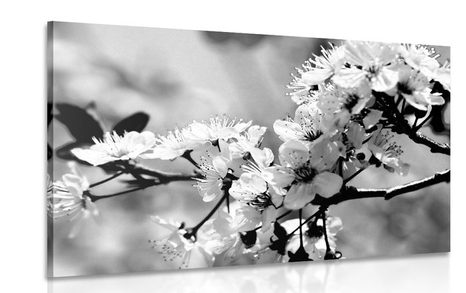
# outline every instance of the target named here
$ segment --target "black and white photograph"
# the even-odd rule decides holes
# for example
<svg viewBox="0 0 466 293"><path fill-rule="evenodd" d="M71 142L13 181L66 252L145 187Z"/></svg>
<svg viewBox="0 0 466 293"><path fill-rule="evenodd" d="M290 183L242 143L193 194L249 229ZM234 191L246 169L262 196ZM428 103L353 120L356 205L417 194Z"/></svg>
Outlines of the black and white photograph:
<svg viewBox="0 0 466 293"><path fill-rule="evenodd" d="M466 76L466 42L461 33L466 21L460 2L422 0L379 2L364 0L215 1L83 0L6 1L0 10L2 109L0 124L2 132L0 177L2 185L0 292L97 293L309 293L466 293L464 273L466 251L464 178L466 162L461 146L466 144L464 133L466 101L460 92Z"/></svg>
<svg viewBox="0 0 466 293"><path fill-rule="evenodd" d="M318 261L343 262L354 259L387 258L450 251L450 46L365 40L313 38L242 33L58 22L49 22L47 26L47 191L45 196L47 213L47 261L49 277L62 277L177 270L234 266L279 266L285 263Z"/></svg>

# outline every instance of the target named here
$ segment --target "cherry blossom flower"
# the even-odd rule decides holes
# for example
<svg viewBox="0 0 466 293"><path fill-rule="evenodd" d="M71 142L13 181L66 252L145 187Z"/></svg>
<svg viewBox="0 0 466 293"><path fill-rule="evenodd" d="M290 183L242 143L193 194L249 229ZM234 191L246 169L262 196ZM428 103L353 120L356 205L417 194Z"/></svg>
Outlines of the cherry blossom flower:
<svg viewBox="0 0 466 293"><path fill-rule="evenodd" d="M217 156L212 158L211 162L203 162L200 166L204 178L196 179L198 181L196 186L204 201L209 202L214 200L223 194L223 181L228 173L228 161L225 157Z"/></svg>
<svg viewBox="0 0 466 293"><path fill-rule="evenodd" d="M345 177L349 176L358 170L367 166L367 161L365 161L366 156L365 155L362 148L364 142L368 136L363 126L353 121L346 126L345 130L341 134L341 141L344 146L345 150L342 156L342 170Z"/></svg>
<svg viewBox="0 0 466 293"><path fill-rule="evenodd" d="M328 140L324 140L314 145L310 150L301 141L289 141L283 144L279 149L281 165L287 169L286 173L277 173L274 175L283 179L276 180L287 186L290 186L284 201L284 206L289 209L301 209L313 199L316 194L326 197L336 194L340 189L343 181L341 177L335 173L329 172L334 166L340 154L337 144Z"/></svg>
<svg viewBox="0 0 466 293"><path fill-rule="evenodd" d="M426 77L429 81L434 80L440 82L446 90L450 90L450 66L449 62L445 62L445 63L442 67L437 59L439 56L433 48L429 48L421 45L403 44L405 45L399 46L399 52L404 61L412 68L417 72L419 72Z"/></svg>
<svg viewBox="0 0 466 293"><path fill-rule="evenodd" d="M273 189L274 194L278 194L283 195L286 193L284 187L291 179L292 181L293 176L289 174L289 170L288 169L278 165L273 165L274 160L274 156L272 151L268 148L260 149L253 149L252 156L255 161L250 161L246 164L242 166L243 171L250 174L248 176L260 177L264 181L266 182L268 189Z"/></svg>
<svg viewBox="0 0 466 293"><path fill-rule="evenodd" d="M313 260L323 260L326 254L327 249L323 227L323 221L321 217L312 221L302 227L303 231L303 246L305 251L309 254L309 258ZM326 232L330 250L334 255L336 252L336 236L338 232L342 230L343 227L341 219L337 217L328 216L326 219ZM286 247L287 251L294 253L300 248L300 240L299 231L296 231L291 238ZM293 219L283 222L282 226L290 233L296 229L299 225L299 219ZM289 257L286 257L282 260L287 261Z"/></svg>
<svg viewBox="0 0 466 293"><path fill-rule="evenodd" d="M249 154L254 153L254 151L260 144L267 129L266 127L262 127L257 125L250 126L246 131L235 140L229 144L229 149L230 153L233 158L242 158L249 153Z"/></svg>
<svg viewBox="0 0 466 293"><path fill-rule="evenodd" d="M146 158L151 159L172 160L183 155L188 151L191 151L201 144L201 142L197 142L186 138L186 129L181 129L176 128L175 130L169 131L167 135L163 136L159 135L155 140L155 144L151 151L143 156Z"/></svg>
<svg viewBox="0 0 466 293"><path fill-rule="evenodd" d="M409 164L404 163L400 158L403 152L400 146L394 142L389 141L395 136L390 132L388 130L384 131L380 125L377 130L372 135L372 136L368 142L368 148L372 154L383 166L386 169L393 172L394 171L401 175L407 175L409 168Z"/></svg>
<svg viewBox="0 0 466 293"><path fill-rule="evenodd" d="M110 162L124 160L131 160L139 157L143 158L145 153L149 151L155 144L155 136L152 132L146 131L140 133L133 131L120 136L115 132L112 133L106 132L102 140L94 137L93 140L95 144L88 149L77 148L72 150L72 153L81 160L85 161L95 166L103 165Z"/></svg>
<svg viewBox="0 0 466 293"><path fill-rule="evenodd" d="M343 66L344 62L345 50L343 46L335 47L330 43L331 47L328 49L321 48L321 56L314 55L314 59L310 59L303 64L303 69L297 69L300 76L295 78L288 87L295 91L294 94L298 96L309 93L309 89L313 86L323 83L335 74Z"/></svg>
<svg viewBox="0 0 466 293"><path fill-rule="evenodd" d="M238 232L245 232L253 229L260 224L262 224L262 230L266 230L270 228L272 221L274 221L277 215L277 210L283 201L283 194L276 193L274 189L268 189L267 183L262 176L256 173L246 172L240 176L239 180L234 181L229 191L231 196L245 205L239 209L239 214L236 216L241 219L242 224Z"/></svg>
<svg viewBox="0 0 466 293"><path fill-rule="evenodd" d="M415 70L420 72L426 76L432 78L435 76L436 71L440 68L440 63L436 60L438 56L433 48L430 49L426 47L421 45L406 44L399 47L399 52L404 61Z"/></svg>
<svg viewBox="0 0 466 293"><path fill-rule="evenodd" d="M67 174L63 175L61 180L51 183L48 188L47 193L47 202L48 214L55 220L65 220L72 222L73 226L68 235L69 238L74 238L79 232L84 222L99 215L97 207L85 193L89 188L89 183L87 179L81 175L74 165L73 163L70 167L72 172Z"/></svg>
<svg viewBox="0 0 466 293"><path fill-rule="evenodd" d="M346 88L356 88L364 85L364 83L368 83L370 88L379 92L385 92L395 87L398 81L398 73L390 67L394 61L397 55L396 46L381 43L348 41L345 45L345 59L350 66L340 69L336 75L332 79L337 85Z"/></svg>
<svg viewBox="0 0 466 293"><path fill-rule="evenodd" d="M237 227L235 225L234 219L231 214L219 209L214 216L205 223L199 231L197 240L204 249L215 255L221 254L228 250L230 250L240 241ZM235 258L238 256L231 254L230 257Z"/></svg>
<svg viewBox="0 0 466 293"><path fill-rule="evenodd" d="M252 121L244 122L240 119L230 119L227 115L213 117L207 121L199 122L195 121L190 124L186 129L185 138L191 141L204 143L206 142L210 142L214 143L220 139L227 141L228 139L233 138L238 138L252 123Z"/></svg>
<svg viewBox="0 0 466 293"><path fill-rule="evenodd" d="M374 101L374 99L371 93L371 89L366 84L362 84L360 87L347 89L331 86L327 86L325 90L318 92L318 101L317 106L323 113L328 115L336 113L340 111L347 111L350 115L360 114L363 109L372 105Z"/></svg>
<svg viewBox="0 0 466 293"><path fill-rule="evenodd" d="M433 105L441 105L445 102L440 93L433 93L428 79L425 75L418 71L414 71L405 67L399 71L400 79L398 85L398 91L406 100L409 104L418 109L424 111L429 111Z"/></svg>
<svg viewBox="0 0 466 293"><path fill-rule="evenodd" d="M276 250L270 249L273 242L278 240L276 235L274 233L276 228L264 231L260 228L257 232L257 237L256 242L253 247L248 248L245 252L251 254L256 264L280 263L283 262L283 257L284 255L280 253ZM275 222L275 224L279 224Z"/></svg>
<svg viewBox="0 0 466 293"><path fill-rule="evenodd" d="M215 248L214 252L224 264L230 264L234 263L244 257L245 253L250 247L243 242L243 238L247 233L244 224L248 225L242 216L242 212L241 208L245 205L237 201L235 201L229 204L229 213L227 208L217 212L217 215L213 218L211 227L208 227L209 220L206 225L204 234L208 236L205 240L205 248L210 249ZM222 239L222 241L212 241L212 239Z"/></svg>
<svg viewBox="0 0 466 293"><path fill-rule="evenodd" d="M205 147L201 152L199 167L203 178L195 178L197 182L195 186L206 203L214 200L219 197L223 196L225 187L225 181L229 173L230 175L232 162L229 150L228 144L220 139L217 143L218 148L208 144Z"/></svg>
<svg viewBox="0 0 466 293"><path fill-rule="evenodd" d="M304 104L307 103L314 101L312 94L313 91L315 86L307 84L306 82L299 77L294 75L291 76L293 76L293 80L292 81L288 86L289 89L293 90L293 92L289 93L286 94L292 97L290 99L298 105ZM297 70L300 71L300 69Z"/></svg>
<svg viewBox="0 0 466 293"><path fill-rule="evenodd" d="M328 86L323 90L319 90L318 97L316 104L321 113L321 123L328 133L332 133L344 131L345 127L352 119L356 118L360 120L365 118L367 123L372 123L371 127L377 123L382 115L381 111L374 110L374 111L368 109L368 107L372 106L375 100L371 93L370 88L363 86L356 89L345 89L333 86Z"/></svg>
<svg viewBox="0 0 466 293"><path fill-rule="evenodd" d="M321 49L322 56L318 56L314 55L313 59L309 59L303 64L302 69L297 68L298 76L292 74L293 80L287 87L293 91L289 94L292 100L299 105L310 102L315 101L315 97L313 97L313 93L317 85L319 88L336 73L340 70L344 63L344 58L345 50L343 46L334 47L331 43L331 49Z"/></svg>
<svg viewBox="0 0 466 293"><path fill-rule="evenodd" d="M212 254L206 250L193 237L189 237L188 231L185 229L184 224L171 221L167 221L157 216L150 217L156 225L158 229L164 230L165 235L154 240L149 241L153 247L162 257L165 262L170 263L179 269L186 268L192 268L209 267L213 265L214 258Z"/></svg>
<svg viewBox="0 0 466 293"><path fill-rule="evenodd" d="M305 142L307 144L312 144L320 139L326 130L323 127L321 122L322 116L318 108L313 105L307 104L303 104L297 108L294 119L288 118L285 120L275 120L273 127L275 132L283 142L294 140Z"/></svg>

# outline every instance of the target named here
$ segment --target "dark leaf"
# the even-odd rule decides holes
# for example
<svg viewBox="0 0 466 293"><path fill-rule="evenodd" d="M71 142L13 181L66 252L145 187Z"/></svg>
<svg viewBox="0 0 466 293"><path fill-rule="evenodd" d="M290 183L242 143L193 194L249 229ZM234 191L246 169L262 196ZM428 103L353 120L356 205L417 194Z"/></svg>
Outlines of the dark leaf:
<svg viewBox="0 0 466 293"><path fill-rule="evenodd" d="M79 162L86 165L90 165L87 162L80 160L75 156L71 153L71 150L75 148L83 147L83 144L78 142L74 142L63 145L56 150L56 154L58 158L60 158L64 160L71 160Z"/></svg>
<svg viewBox="0 0 466 293"><path fill-rule="evenodd" d="M336 252L330 251L326 252L326 253L324 257L324 260L336 260L341 258L342 257L342 253L339 251L334 251Z"/></svg>
<svg viewBox="0 0 466 293"><path fill-rule="evenodd" d="M300 246L296 252L294 253L288 251L289 261L290 262L311 261L313 260L309 258L309 255L305 250L303 246Z"/></svg>
<svg viewBox="0 0 466 293"><path fill-rule="evenodd" d="M146 126L149 120L149 115L143 112L138 112L122 120L114 126L113 131L117 132L119 135L123 135L125 131L130 132L130 131L134 131L141 132Z"/></svg>
<svg viewBox="0 0 466 293"><path fill-rule="evenodd" d="M449 131L449 125L445 122L444 115L445 110L447 106L451 99L450 91L444 89L440 83L436 82L433 87L432 92L435 93L440 93L446 102L442 105L437 105L433 106L431 111L432 117L429 124L433 131L437 133L441 133Z"/></svg>
<svg viewBox="0 0 466 293"><path fill-rule="evenodd" d="M307 236L311 238L319 238L323 236L324 234L323 225L318 225L318 221L316 220L312 221L311 221L306 225L308 226L308 230L305 232L306 236Z"/></svg>
<svg viewBox="0 0 466 293"><path fill-rule="evenodd" d="M126 184L128 187L135 188L139 187L140 188L144 188L148 187L153 186L154 182L156 182L156 180L154 179L146 179L142 178L142 179L121 180L120 181Z"/></svg>
<svg viewBox="0 0 466 293"><path fill-rule="evenodd" d="M56 150L56 156L61 159L69 161L75 161L79 163L88 166L92 166L87 162L79 159L71 153L71 149L85 147L88 145L81 143L77 142L73 142L64 145L60 147ZM107 173L111 173L122 170L121 166L118 165L118 162L110 162L108 163L103 165L99 165L100 168Z"/></svg>
<svg viewBox="0 0 466 293"><path fill-rule="evenodd" d="M58 110L58 114L54 117L62 123L67 127L71 135L75 138L77 142L84 143L92 143L92 137L96 137L101 138L103 135L103 131L101 126L99 122L85 110L79 107L70 104L64 103L59 103L55 105Z"/></svg>
<svg viewBox="0 0 466 293"><path fill-rule="evenodd" d="M270 249L273 250L278 251L276 252L282 255L285 255L286 250L286 246L288 239L288 237L286 229L281 226L278 222L274 222L274 238L276 239L271 239L272 244L270 245Z"/></svg>

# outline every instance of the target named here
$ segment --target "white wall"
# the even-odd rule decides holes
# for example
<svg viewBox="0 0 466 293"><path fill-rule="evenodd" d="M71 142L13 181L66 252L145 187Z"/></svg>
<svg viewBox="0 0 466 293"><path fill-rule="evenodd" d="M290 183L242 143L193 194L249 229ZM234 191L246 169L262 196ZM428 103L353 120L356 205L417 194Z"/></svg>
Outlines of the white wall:
<svg viewBox="0 0 466 293"><path fill-rule="evenodd" d="M466 202L461 182L464 178L463 135L465 96L461 91L465 76L464 14L464 9L450 1L418 1L394 0L381 2L373 1L343 1L339 4L324 0L314 5L309 1L282 1L281 5L269 4L274 1L163 1L88 1L18 1L3 2L0 9L1 33L0 58L1 138L0 148L1 160L1 196L0 287L2 292L43 292L48 289L45 274L45 225L44 202L41 192L44 188L45 163L45 25L48 20L55 20L175 28L200 29L286 35L395 41L448 45L452 45L453 81L453 129L452 240L452 253L448 255L379 261L356 261L329 266L311 264L301 265L295 269L279 269L284 273L273 279L280 286L291 279L293 285L302 282L310 286L290 286L290 292L299 292L306 289L316 292L447 292L465 292L462 269L465 253L464 207ZM157 291L156 283L171 284L162 291L189 292L191 284L216 291L221 287L225 293L234 288L230 284L249 274L249 268L222 269L217 273L199 271L186 274L187 282L182 274L147 275L123 277L119 289L129 288L132 292ZM48 290L59 292L89 292L106 292L112 279L86 278L55 282ZM259 293L261 288L270 292L270 283L262 276L275 273L270 266L247 280L254 283ZM202 286L198 278L206 275L220 286Z"/></svg>

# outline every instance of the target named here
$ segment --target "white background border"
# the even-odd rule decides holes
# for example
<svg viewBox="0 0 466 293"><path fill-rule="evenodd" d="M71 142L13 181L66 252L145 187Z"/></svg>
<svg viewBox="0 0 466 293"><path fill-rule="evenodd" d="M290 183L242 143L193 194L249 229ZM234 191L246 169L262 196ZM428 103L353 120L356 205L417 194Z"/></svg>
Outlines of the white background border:
<svg viewBox="0 0 466 293"><path fill-rule="evenodd" d="M464 220L466 196L461 185L464 175L465 157L461 152L465 145L464 135L466 99L462 86L466 84L465 63L465 10L453 1L402 0L378 1L297 1L175 1L104 1L28 1L17 0L2 3L0 10L1 33L0 58L1 139L0 148L1 177L0 284L0 292L47 292L47 282L45 275L45 220L43 191L45 187L45 23L50 20L191 29L227 31L283 35L423 43L452 46L453 103L452 112L453 121L452 200L452 253L448 256L420 257L390 261L369 261L370 269L359 261L337 264L340 269L356 276L365 267L366 278L359 278L359 283L350 278L335 279L331 282L351 281L343 292L464 292L465 236ZM146 286L155 282L138 280L146 277L173 284L173 292L192 292L182 274L132 276L131 292L143 292L145 288L157 291L157 286ZM71 285L65 292L72 292L71 288L80 288L79 292L90 292L107 279L82 278L66 282ZM230 270L221 270L221 274L235 274L240 279L249 272L249 268L237 268ZM394 263L404 264L405 270L400 272ZM229 284L221 284L222 291L229 292ZM314 266L327 268L325 265L310 264L304 267ZM271 271L269 267L263 270L265 275ZM125 279L129 277L113 278L107 280ZM212 290L219 291L218 287L212 286ZM57 286L54 293L63 287Z"/></svg>

